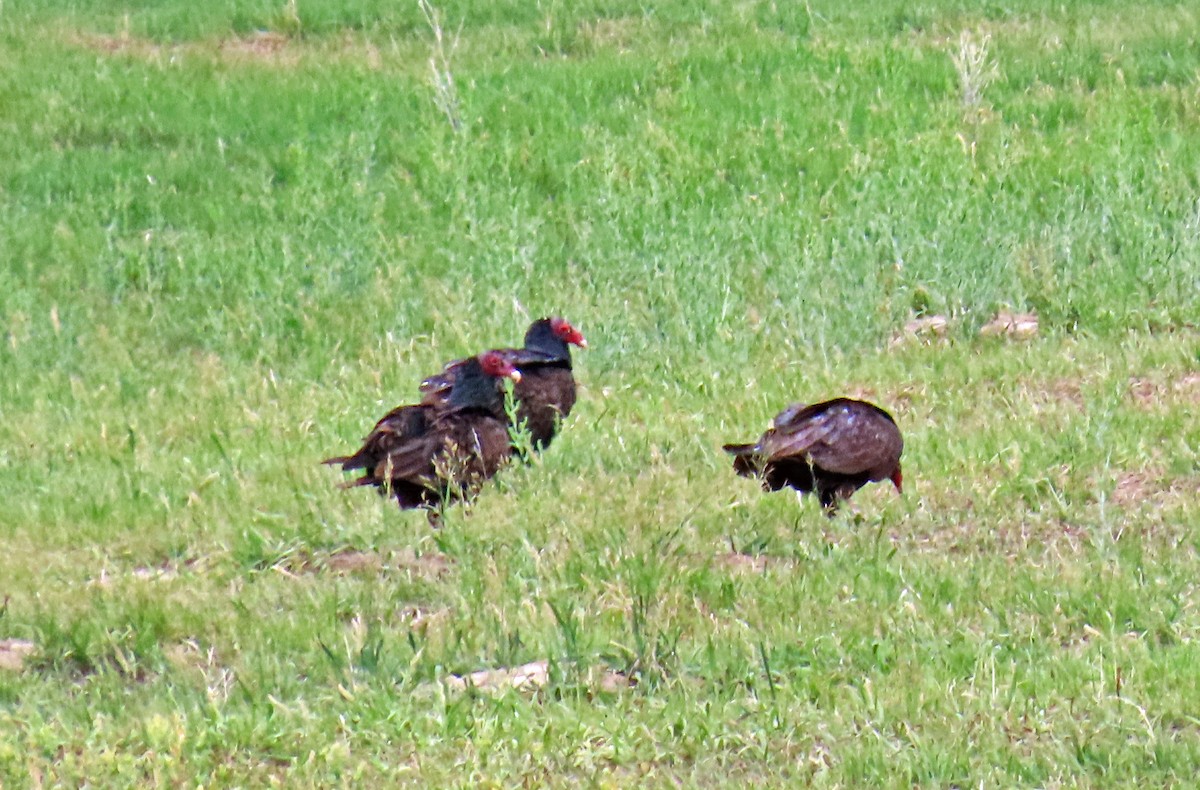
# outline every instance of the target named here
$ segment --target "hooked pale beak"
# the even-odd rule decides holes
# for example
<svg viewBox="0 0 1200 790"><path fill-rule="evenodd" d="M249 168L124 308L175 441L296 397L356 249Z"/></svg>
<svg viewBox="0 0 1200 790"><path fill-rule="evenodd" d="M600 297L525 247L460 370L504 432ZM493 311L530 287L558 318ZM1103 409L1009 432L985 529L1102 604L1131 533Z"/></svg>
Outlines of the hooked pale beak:
<svg viewBox="0 0 1200 790"><path fill-rule="evenodd" d="M520 371L515 368L506 376L515 382L520 382L522 378Z"/></svg>

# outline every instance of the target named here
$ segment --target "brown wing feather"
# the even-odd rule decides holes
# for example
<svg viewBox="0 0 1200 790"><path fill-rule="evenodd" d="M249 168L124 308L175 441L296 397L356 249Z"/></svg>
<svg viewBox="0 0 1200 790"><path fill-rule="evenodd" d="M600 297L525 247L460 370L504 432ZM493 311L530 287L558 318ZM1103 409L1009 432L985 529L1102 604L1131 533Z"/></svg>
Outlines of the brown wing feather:
<svg viewBox="0 0 1200 790"><path fill-rule="evenodd" d="M872 479L881 479L889 474L899 459L902 448L900 434L889 414L871 404L847 399L838 399L796 410L785 410L776 421L776 427L767 432L760 443L760 452L773 460L804 455L816 466L830 472L849 475L868 473Z"/></svg>
<svg viewBox="0 0 1200 790"><path fill-rule="evenodd" d="M433 459L443 444L443 435L438 431L432 431L424 435L406 438L391 445L386 453L378 458L372 470L373 476L379 480L407 480L417 483L424 484L433 480L435 471Z"/></svg>
<svg viewBox="0 0 1200 790"><path fill-rule="evenodd" d="M393 409L377 422L370 433L365 438L362 446L354 455L329 458L322 463L341 466L344 471L373 467L396 447L406 440L423 435L429 428L435 416L435 412L426 405L405 405Z"/></svg>

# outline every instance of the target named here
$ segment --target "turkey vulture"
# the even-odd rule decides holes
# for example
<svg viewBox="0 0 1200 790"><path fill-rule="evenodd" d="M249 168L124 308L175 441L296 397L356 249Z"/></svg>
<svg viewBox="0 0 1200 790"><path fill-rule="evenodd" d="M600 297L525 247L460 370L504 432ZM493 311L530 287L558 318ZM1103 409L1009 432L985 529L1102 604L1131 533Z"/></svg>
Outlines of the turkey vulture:
<svg viewBox="0 0 1200 790"><path fill-rule="evenodd" d="M519 424L523 421L528 429L534 449L543 449L552 441L560 421L568 416L576 400L576 387L572 372L570 344L586 349L587 343L583 335L562 317L552 317L535 320L526 332L523 349L499 349L494 352L502 355L520 371L521 379L514 387L514 397L518 404L516 417ZM447 364L441 373L426 379L420 385L424 403L436 405L442 403L460 375L464 360L457 360Z"/></svg>
<svg viewBox="0 0 1200 790"><path fill-rule="evenodd" d="M838 398L812 405L792 404L776 416L771 426L755 444L726 444L723 449L734 456L733 467L739 475L761 477L764 490L777 490L789 485L804 494L815 490L826 513L832 516L839 504L868 482L891 480L898 492L902 490L901 456L904 442L892 416L874 404L847 398Z"/></svg>
<svg viewBox="0 0 1200 790"><path fill-rule="evenodd" d="M440 404L403 405L383 416L354 455L326 459L323 464L340 465L343 471L364 470L362 476L346 483L342 487L371 485L395 496L400 508L437 507L445 494L452 500L471 495L504 464L511 452L504 414L501 378L520 380L520 373L502 354L488 352L464 361L452 388Z"/></svg>

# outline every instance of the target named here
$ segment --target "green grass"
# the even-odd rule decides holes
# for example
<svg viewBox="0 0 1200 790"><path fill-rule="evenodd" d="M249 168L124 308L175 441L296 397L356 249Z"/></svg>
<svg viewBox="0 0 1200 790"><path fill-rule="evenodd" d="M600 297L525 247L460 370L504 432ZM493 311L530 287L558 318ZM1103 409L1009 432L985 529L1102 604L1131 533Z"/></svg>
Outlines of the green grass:
<svg viewBox="0 0 1200 790"><path fill-rule="evenodd" d="M433 786L591 785L1056 786L1188 785L1200 756L1200 598L1198 594L1200 191L1200 13L1186 3L687 3L441 3L442 52L416 2L112 3L46 0L0 8L0 637L34 644L21 669L0 669L0 785ZM592 349L576 355L581 400L555 444L532 465L506 470L469 511L451 510L440 532L363 491L339 491L320 458L349 449L387 408L414 398L419 378L473 349L516 343L531 317L560 312L586 332ZM729 469L719 444L754 437L787 402L861 393L894 411L906 437L904 496L875 485L831 522L813 501L763 494ZM455 692L447 677L549 659L551 681L538 691ZM997 68L974 104L965 102L954 60L964 30ZM1026 343L977 333L1001 308L1038 313L1040 335ZM893 344L905 321L928 314L951 318L946 338ZM428 63L437 54L456 88L439 93ZM632 687L606 690L595 679L606 670L627 674Z"/></svg>

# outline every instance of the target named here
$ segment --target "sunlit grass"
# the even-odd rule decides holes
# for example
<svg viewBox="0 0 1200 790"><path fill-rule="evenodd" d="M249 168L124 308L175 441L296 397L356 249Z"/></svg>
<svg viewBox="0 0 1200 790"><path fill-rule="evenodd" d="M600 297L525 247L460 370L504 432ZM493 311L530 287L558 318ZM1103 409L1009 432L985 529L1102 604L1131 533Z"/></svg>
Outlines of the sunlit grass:
<svg viewBox="0 0 1200 790"><path fill-rule="evenodd" d="M434 35L416 3L160 4L123 14L100 2L0 9L0 202L0 784L565 784L1076 785L1189 782L1200 754L1195 673L1200 354L1194 305L1200 280L1195 13L1189 6L1019 3L974 14L951 4L677 4L438 4L446 37L436 67L454 76L456 117L429 69ZM532 463L506 469L469 509L451 508L441 531L366 491L342 491L319 459L350 446L444 361L488 346L516 344L531 318L559 312L584 330L592 347L574 355L581 396L559 439ZM814 503L734 477L720 444L757 435L784 404L839 394L867 397L891 410L905 434L905 494L870 485L833 521ZM549 660L546 686L497 694L451 690L447 677ZM978 330L1001 309L1038 314L1036 338L981 337ZM965 95L960 34L988 45ZM945 315L946 335L899 339L909 319Z"/></svg>

